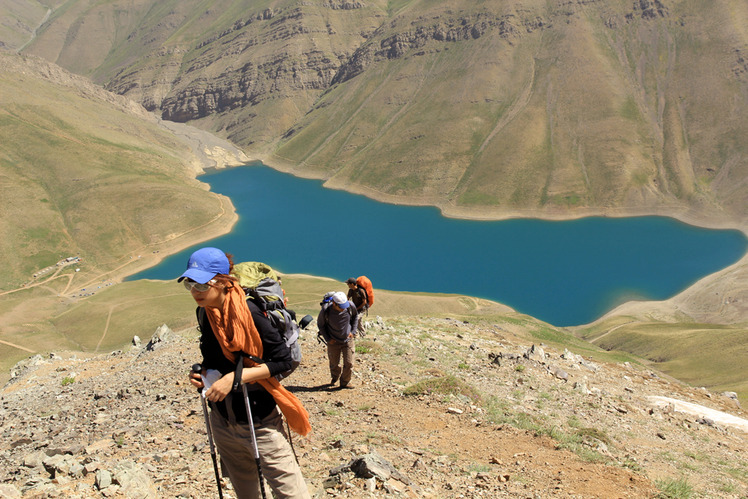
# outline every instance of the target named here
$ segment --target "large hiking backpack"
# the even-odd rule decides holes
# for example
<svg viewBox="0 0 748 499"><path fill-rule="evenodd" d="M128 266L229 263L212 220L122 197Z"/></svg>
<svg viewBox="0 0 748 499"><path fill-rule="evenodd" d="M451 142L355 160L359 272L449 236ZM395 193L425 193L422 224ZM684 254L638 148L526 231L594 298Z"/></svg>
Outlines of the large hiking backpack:
<svg viewBox="0 0 748 499"><path fill-rule="evenodd" d="M326 316L329 308L333 305L332 297L335 291L330 291L324 294L322 301L321 300L320 304L321 309ZM320 329L317 334L318 343L323 343L326 345L331 338L328 332Z"/></svg>
<svg viewBox="0 0 748 499"><path fill-rule="evenodd" d="M243 262L233 266L232 276L236 277L248 298L252 300L268 318L273 326L279 331L290 351L293 363L293 368L277 375L276 379L280 380L290 375L300 364L302 357L301 349L298 341L300 334L300 328L296 321L295 313L285 308L284 297L284 292L278 280L278 275L272 268L261 262Z"/></svg>
<svg viewBox="0 0 748 499"><path fill-rule="evenodd" d="M356 279L357 286L365 291L367 304L368 308L372 307L374 303L374 294L373 287L371 281L367 276L361 276Z"/></svg>

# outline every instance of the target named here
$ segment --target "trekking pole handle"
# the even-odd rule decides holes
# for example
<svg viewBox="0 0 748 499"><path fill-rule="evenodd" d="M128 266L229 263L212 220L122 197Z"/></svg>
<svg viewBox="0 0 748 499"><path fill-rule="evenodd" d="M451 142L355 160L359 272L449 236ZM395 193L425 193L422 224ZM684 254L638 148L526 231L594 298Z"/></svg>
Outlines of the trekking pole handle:
<svg viewBox="0 0 748 499"><path fill-rule="evenodd" d="M191 372L194 374L201 374L203 369L201 364L200 363L196 363L192 365ZM203 389L199 388L196 388L198 392L198 393L202 393ZM202 380L202 375L201 378Z"/></svg>

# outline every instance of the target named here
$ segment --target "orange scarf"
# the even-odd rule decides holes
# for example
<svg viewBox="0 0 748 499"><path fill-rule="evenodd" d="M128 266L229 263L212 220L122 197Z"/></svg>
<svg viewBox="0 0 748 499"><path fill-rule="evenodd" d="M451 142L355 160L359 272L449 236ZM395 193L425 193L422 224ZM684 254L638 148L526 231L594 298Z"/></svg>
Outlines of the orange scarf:
<svg viewBox="0 0 748 499"><path fill-rule="evenodd" d="M254 323L243 292L238 285L234 285L229 291L225 298L222 309L212 308L205 308L206 314L225 357L234 362L236 357L232 352L240 351L262 359L263 349L259 333ZM307 435L311 430L308 413L296 396L284 388L277 379L272 377L256 381L272 395L276 403L287 420L290 428L301 435ZM252 367L258 364L244 357L244 367Z"/></svg>

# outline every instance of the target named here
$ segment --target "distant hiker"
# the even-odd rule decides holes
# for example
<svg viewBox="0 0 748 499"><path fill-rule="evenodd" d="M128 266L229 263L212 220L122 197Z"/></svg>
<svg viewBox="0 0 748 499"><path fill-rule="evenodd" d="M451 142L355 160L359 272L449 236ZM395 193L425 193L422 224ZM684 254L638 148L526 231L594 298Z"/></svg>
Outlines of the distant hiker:
<svg viewBox="0 0 748 499"><path fill-rule="evenodd" d="M201 372L189 374L190 383L199 389L206 387L205 396L210 405L210 424L219 454L239 499L261 497L260 476L265 477L276 498L310 498L308 490L283 426L281 411L290 428L301 435L306 435L311 429L308 413L299 400L272 377L291 368L291 353L279 332L253 303L246 300L242 289L230 274L233 266L231 256L216 248L207 247L194 252L190 258L186 270L178 279L191 293L196 303L200 330L200 348L203 358ZM254 425L254 433L249 426L245 401L241 391L231 391L242 383L248 384L247 398ZM255 443L259 456L261 475L256 466ZM241 351L244 364L234 363Z"/></svg>
<svg viewBox="0 0 748 499"><path fill-rule="evenodd" d="M329 295L329 299L324 300L317 321L319 330L327 345L327 349L331 378L330 384L334 385L340 378L340 388L349 387L352 376L355 344L354 339L358 317L356 309L343 292L338 291ZM341 354L343 358L343 368L339 367Z"/></svg>
<svg viewBox="0 0 748 499"><path fill-rule="evenodd" d="M347 295L348 300L351 301L356 308L358 315L357 332L358 336L362 337L365 336L365 330L363 316L368 310L368 304L366 291L357 284L357 280L352 277L347 279L346 283L349 289Z"/></svg>

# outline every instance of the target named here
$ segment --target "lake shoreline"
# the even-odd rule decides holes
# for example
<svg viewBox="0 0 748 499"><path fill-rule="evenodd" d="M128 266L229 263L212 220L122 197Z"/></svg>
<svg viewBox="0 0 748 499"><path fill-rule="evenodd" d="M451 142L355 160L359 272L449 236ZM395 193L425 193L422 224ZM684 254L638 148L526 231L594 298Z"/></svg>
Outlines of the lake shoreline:
<svg viewBox="0 0 748 499"><path fill-rule="evenodd" d="M568 221L588 217L608 217L615 218L653 216L668 217L689 225L710 229L728 229L739 230L748 238L748 218L742 220L720 217L716 211L706 214L681 205L654 207L650 206L637 209L625 208L589 208L570 210L512 210L484 207L479 209L460 207L426 198L407 200L361 187L353 188L337 183L332 179L325 180L308 172L299 172L296 165L276 156L257 155L257 161L271 168L300 177L322 180L324 187L359 194L381 202L400 205L436 207L444 217L471 220L497 221L521 218L531 218L553 221ZM747 304L736 313L725 315L724 311L699 314L700 320L723 324L732 322L736 317L748 317L748 251L737 262L721 271L705 276L669 299L661 301L632 301L621 304L591 323L595 323L617 314L652 312L656 316L673 317L683 310L692 310L696 301L708 295L712 300L716 293L725 297L738 297L737 301Z"/></svg>
<svg viewBox="0 0 748 499"><path fill-rule="evenodd" d="M655 216L673 218L689 225L710 229L730 229L741 230L748 238L748 220L727 220L719 217L716 213L712 215L700 213L681 205L674 205L670 207L643 207L639 209L625 208L608 208L592 207L567 210L558 208L554 210L493 208L489 206L471 208L458 206L428 197L415 198L411 200L377 191L366 187L345 185L344 183L301 172L292 165L275 156L260 155L253 161L278 171L302 178L320 180L325 188L339 190L364 196L376 201L401 206L436 207L445 218L485 221L498 221L522 218L552 221L567 221L590 217L626 218L633 217Z"/></svg>
<svg viewBox="0 0 748 499"><path fill-rule="evenodd" d="M521 218L560 221L565 221L589 217L604 217L617 218L651 216L669 217L690 225L712 229L737 229L748 237L748 228L724 221L718 221L713 218L687 212L683 209L657 210L590 209L549 213L541 210L503 210L489 208L478 213L478 209L468 209L451 206L444 207L416 200L409 202L389 196L378 196L370 192L356 192L364 189L350 190L324 184L325 188L331 188L365 196L376 201L403 206L433 206L440 210L441 215L447 218L493 221ZM227 225L225 217L216 229L203 231L200 237L181 236L178 244L165 244L157 258L149 258L137 267L145 268L158 264L161 260L186 248L231 232L238 218L236 211ZM694 296L711 284L712 277L721 271L703 278L666 301L636 302L638 311L649 304L655 310L670 311L680 295ZM748 276L748 252L743 257L729 268L742 268L742 271L736 273L740 282L744 276ZM251 163L261 163L267 167L302 178L311 178L298 175L291 167L287 170L268 163L267 158L260 158ZM626 308L627 302L600 317L596 322L612 313ZM235 167L232 165L218 168L206 168L207 172ZM727 288L739 286L739 282L732 282ZM129 271L122 278L135 274Z"/></svg>

